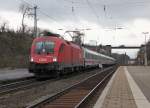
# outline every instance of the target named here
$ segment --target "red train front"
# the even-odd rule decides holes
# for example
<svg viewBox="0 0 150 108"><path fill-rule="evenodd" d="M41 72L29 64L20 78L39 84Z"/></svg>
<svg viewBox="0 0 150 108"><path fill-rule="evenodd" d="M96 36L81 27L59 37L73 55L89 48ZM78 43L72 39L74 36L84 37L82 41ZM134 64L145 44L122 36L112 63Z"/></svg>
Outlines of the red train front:
<svg viewBox="0 0 150 108"><path fill-rule="evenodd" d="M50 35L52 36L37 37L39 38L34 39L33 44L32 42L31 53L30 62L29 71L33 73L38 77L43 77L56 76L63 72L64 72L67 70L79 69L83 67L83 55L82 48L79 46L71 42L66 41L63 39L54 35Z"/></svg>

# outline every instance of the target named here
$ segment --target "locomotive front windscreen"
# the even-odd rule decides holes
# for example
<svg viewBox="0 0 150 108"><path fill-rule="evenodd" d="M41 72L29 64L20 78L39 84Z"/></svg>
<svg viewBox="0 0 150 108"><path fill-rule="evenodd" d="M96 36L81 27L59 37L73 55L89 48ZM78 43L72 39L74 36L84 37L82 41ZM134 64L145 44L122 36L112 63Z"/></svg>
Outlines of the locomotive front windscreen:
<svg viewBox="0 0 150 108"><path fill-rule="evenodd" d="M35 51L37 54L41 54L45 53L50 54L54 53L54 49L55 43L51 41L44 41L46 42L40 41L42 42L36 42L35 47Z"/></svg>

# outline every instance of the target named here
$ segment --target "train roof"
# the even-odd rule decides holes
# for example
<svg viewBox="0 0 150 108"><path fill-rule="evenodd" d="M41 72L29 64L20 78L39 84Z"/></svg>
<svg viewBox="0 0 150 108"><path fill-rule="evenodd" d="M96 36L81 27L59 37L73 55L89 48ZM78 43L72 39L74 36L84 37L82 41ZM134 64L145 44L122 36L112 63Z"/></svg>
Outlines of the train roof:
<svg viewBox="0 0 150 108"><path fill-rule="evenodd" d="M96 52L91 50L84 47L83 48L83 49L90 53L95 54L93 55L101 56L108 59L115 60L115 59L109 56Z"/></svg>
<svg viewBox="0 0 150 108"><path fill-rule="evenodd" d="M80 46L76 44L71 41L64 40L62 37L52 36L54 35L50 36L41 36L34 39L34 42L38 41L42 41L49 40L56 41L58 43L64 43L69 45L75 48L82 48Z"/></svg>
<svg viewBox="0 0 150 108"><path fill-rule="evenodd" d="M57 37L61 37L61 35L59 34L55 34L57 33L50 32L46 30L42 32L38 35L43 36L48 36Z"/></svg>

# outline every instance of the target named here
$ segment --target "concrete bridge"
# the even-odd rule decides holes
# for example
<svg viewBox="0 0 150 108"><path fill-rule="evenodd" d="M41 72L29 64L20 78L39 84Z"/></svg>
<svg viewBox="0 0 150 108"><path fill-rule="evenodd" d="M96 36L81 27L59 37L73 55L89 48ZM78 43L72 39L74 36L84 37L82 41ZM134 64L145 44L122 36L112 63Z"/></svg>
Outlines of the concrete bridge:
<svg viewBox="0 0 150 108"><path fill-rule="evenodd" d="M140 46L111 46L111 49L140 49L142 47Z"/></svg>

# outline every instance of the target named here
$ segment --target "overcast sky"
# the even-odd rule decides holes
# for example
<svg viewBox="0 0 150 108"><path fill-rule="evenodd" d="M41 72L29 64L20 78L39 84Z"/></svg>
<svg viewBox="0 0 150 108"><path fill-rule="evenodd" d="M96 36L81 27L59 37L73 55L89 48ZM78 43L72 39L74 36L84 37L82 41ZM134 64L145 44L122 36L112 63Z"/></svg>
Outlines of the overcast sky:
<svg viewBox="0 0 150 108"><path fill-rule="evenodd" d="M12 28L17 29L21 26L21 19L22 17L19 11L19 6L23 3L29 3L31 7L35 4L38 5L38 27L48 29L58 33L64 34L65 30L73 30L77 28L80 29L85 29L89 28L92 30L85 31L85 43L87 43L91 40L96 40L100 44L110 44L114 46L123 45L140 45L144 43L144 36L142 32L150 32L150 11L149 13L150 7L150 0L94 0L3 0L5 1L0 0L0 25L4 22L8 22L8 26ZM127 52L131 57L135 57L137 50L114 50L114 52ZM33 26L33 18L26 18L26 25ZM114 29L119 27L123 29ZM59 31L58 29L63 29L63 31ZM148 34L147 39L148 41L149 36Z"/></svg>

